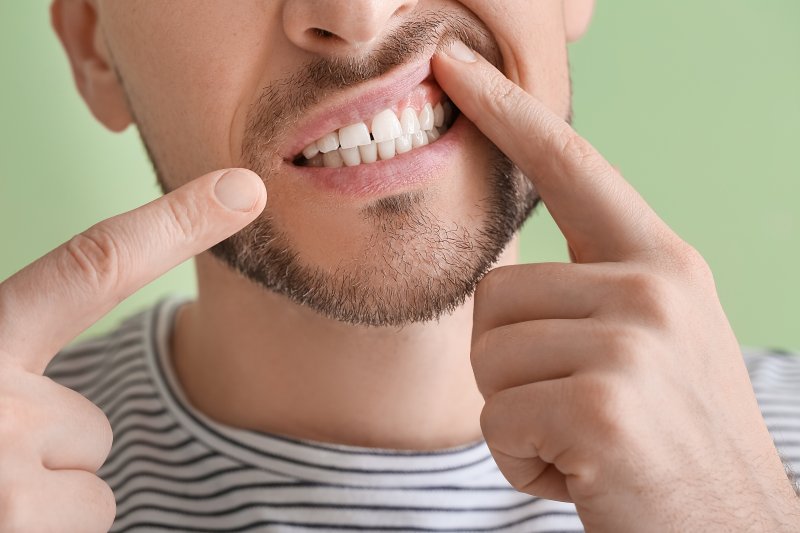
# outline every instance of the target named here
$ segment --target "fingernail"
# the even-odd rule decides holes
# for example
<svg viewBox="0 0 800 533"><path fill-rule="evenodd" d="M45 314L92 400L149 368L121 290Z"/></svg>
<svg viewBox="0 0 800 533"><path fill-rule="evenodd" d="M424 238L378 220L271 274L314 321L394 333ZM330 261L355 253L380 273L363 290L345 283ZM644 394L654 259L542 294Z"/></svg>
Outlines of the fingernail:
<svg viewBox="0 0 800 533"><path fill-rule="evenodd" d="M226 172L218 181L215 186L215 194L218 200L225 206L231 210L245 212L252 210L259 198L260 194L259 187L262 187L254 177L253 173L242 169L233 169Z"/></svg>
<svg viewBox="0 0 800 533"><path fill-rule="evenodd" d="M446 51L447 55L456 60L466 63L473 63L477 61L477 57L473 51L465 44L459 40L455 40Z"/></svg>

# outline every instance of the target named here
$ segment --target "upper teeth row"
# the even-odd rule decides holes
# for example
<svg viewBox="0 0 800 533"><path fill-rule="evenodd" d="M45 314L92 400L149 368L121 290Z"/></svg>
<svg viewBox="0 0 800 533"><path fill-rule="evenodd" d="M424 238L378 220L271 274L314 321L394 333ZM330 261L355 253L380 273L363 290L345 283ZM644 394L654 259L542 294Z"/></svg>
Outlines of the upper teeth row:
<svg viewBox="0 0 800 533"><path fill-rule="evenodd" d="M371 128L364 122L355 123L325 135L304 149L302 153L306 159L310 160L319 154L325 154L339 149L349 150L368 145L394 142L400 138L401 144L408 144L409 150L414 145L421 144L425 135L437 128L441 128L452 119L453 109L451 103L438 104L434 107L431 103L427 103L419 114L412 108L406 108L399 117L390 109L386 109L374 117L371 123Z"/></svg>

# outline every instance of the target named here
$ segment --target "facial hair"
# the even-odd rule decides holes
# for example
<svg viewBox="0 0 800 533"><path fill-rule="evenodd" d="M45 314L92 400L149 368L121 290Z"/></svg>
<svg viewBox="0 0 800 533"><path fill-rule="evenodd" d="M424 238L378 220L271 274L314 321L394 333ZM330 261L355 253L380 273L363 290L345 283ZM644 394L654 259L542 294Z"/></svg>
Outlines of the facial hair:
<svg viewBox="0 0 800 533"><path fill-rule="evenodd" d="M485 169L489 194L480 202L481 220L471 227L447 219L447 213L434 213L426 190L381 198L364 207L360 214L372 230L360 252L331 270L303 261L302 252L267 209L255 222L211 249L212 254L253 283L333 319L355 325L399 327L410 323L432 321L462 306L536 206L538 198L530 183L510 160L486 139L488 159ZM485 29L468 17L438 12L422 12L398 28L369 58L319 58L290 77L267 86L249 112L242 148L242 165L255 171L268 183L276 173L274 156L279 132L286 131L310 108L329 95L384 74L454 40L462 40L500 67L499 52Z"/></svg>

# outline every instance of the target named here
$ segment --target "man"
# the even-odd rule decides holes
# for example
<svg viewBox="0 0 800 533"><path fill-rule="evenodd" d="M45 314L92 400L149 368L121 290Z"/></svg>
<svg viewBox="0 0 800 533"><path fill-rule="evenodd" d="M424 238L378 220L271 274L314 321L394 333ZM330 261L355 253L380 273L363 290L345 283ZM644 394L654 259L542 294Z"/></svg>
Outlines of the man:
<svg viewBox="0 0 800 533"><path fill-rule="evenodd" d="M580 37L590 21L592 0L391 0L157 1L54 0L52 20L70 59L78 88L95 116L112 131L138 126L167 195L151 204L94 226L0 285L0 432L0 525L8 531L229 531L262 530L526 531L795 531L800 523L800 504L764 420L769 408L784 417L771 427L783 450L798 438L798 360L756 353L744 360L717 299L712 277L699 255L670 231L606 161L569 128L570 92L565 43ZM179 262L196 255L199 295L195 302L165 301L106 336L51 356L121 299ZM539 199L547 203L569 244L574 264L516 265L516 231ZM748 369L765 408L759 410Z"/></svg>

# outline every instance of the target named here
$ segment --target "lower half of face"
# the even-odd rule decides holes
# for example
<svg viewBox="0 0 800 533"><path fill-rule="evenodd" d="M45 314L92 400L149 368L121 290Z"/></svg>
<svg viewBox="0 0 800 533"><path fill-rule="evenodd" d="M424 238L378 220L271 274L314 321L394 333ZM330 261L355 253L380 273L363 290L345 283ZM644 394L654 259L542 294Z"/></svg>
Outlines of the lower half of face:
<svg viewBox="0 0 800 533"><path fill-rule="evenodd" d="M207 162L208 169L236 166L250 167L264 178L271 197L266 210L255 223L212 249L213 253L259 286L282 294L329 317L354 324L386 326L433 320L465 303L483 274L496 262L537 202L528 180L449 101L429 74L430 56L456 34L489 57L500 57L495 43L479 20L463 12L445 16L427 10L420 17L398 27L394 45L383 47L366 63L308 56L301 72L262 77L246 101L239 135L241 150L238 159ZM136 113L144 141L167 189L175 185L166 176L186 174L179 162L186 158L164 148L168 143L159 127L148 128L149 121ZM420 26L430 34L418 35Z"/></svg>

